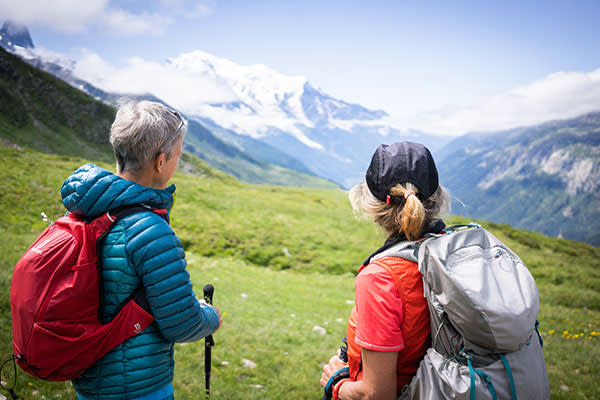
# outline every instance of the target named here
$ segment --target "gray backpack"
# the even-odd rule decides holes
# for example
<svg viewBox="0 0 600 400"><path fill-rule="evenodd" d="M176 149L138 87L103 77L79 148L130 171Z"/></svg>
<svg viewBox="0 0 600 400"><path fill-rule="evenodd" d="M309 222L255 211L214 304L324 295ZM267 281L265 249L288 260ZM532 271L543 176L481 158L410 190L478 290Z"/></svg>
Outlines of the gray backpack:
<svg viewBox="0 0 600 400"><path fill-rule="evenodd" d="M419 270L423 275L424 293L428 303L431 319L432 343L410 384L405 387L398 399L402 400L457 399L473 400L478 399L550 399L549 386L542 349L543 341L537 329L537 316L539 308L539 299L535 281L520 258L497 238L477 224L448 228L445 235L428 235L423 242L402 242L373 257L395 256L418 262Z"/></svg>

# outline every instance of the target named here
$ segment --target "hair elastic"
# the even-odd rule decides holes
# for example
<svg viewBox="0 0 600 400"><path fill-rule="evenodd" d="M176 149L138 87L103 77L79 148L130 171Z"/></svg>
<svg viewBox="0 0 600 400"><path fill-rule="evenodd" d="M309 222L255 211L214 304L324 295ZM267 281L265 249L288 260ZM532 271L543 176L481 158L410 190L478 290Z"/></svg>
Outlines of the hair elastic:
<svg viewBox="0 0 600 400"><path fill-rule="evenodd" d="M409 199L407 198L411 195L415 195L417 194L413 191L406 191L404 194L404 198L407 199Z"/></svg>

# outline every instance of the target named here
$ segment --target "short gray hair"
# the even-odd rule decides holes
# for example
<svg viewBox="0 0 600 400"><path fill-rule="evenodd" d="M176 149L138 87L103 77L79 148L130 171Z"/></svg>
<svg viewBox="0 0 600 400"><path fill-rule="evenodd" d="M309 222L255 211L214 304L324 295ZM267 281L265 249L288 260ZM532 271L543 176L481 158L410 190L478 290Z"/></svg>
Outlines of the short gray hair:
<svg viewBox="0 0 600 400"><path fill-rule="evenodd" d="M144 168L161 153L165 153L169 160L175 143L184 136L187 130L187 123L179 113L160 103L148 101L135 102L127 101L120 105L110 131L110 142L113 148L117 162L117 172L121 173L127 170L135 172Z"/></svg>

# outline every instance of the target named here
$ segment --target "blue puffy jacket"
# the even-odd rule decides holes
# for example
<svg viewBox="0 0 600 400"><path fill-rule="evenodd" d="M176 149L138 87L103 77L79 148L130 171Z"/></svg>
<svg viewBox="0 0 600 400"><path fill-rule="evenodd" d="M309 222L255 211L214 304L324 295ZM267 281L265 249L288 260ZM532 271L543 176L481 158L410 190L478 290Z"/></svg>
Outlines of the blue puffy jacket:
<svg viewBox="0 0 600 400"><path fill-rule="evenodd" d="M118 222L106 237L100 250L102 264L103 292L101 310L105 323L117 314L119 306L142 284L155 321L147 329L113 349L73 382L76 391L87 399L120 400L137 398L170 386L174 374L173 343L199 340L215 331L219 324L218 313L214 308L199 303L193 291L181 243L165 220L149 210L128 216ZM64 181L61 191L64 206L71 212L92 217L96 217L107 211L124 205L143 204L151 207L170 210L173 203L174 185L162 190L145 187L119 177L108 171L91 164L85 164Z"/></svg>

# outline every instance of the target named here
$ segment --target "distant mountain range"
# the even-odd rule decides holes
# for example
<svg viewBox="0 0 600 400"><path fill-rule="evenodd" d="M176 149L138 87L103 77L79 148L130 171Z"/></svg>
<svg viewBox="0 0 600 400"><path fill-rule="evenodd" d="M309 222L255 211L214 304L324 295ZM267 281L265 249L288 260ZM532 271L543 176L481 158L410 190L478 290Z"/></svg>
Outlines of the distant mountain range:
<svg viewBox="0 0 600 400"><path fill-rule="evenodd" d="M232 94L227 101L189 105L176 103L177 99L167 99L189 118L189 133L185 142L186 149L215 167L248 182L333 187L335 182L347 188L361 179L374 149L380 144L403 140L418 141L428 146L436 158L442 184L449 188L454 198L453 213L504 223L545 233L600 245L600 230L594 223L600 215L600 113L593 113L569 120L548 122L540 125L490 133L471 133L458 138L433 136L407 129L400 129L390 124L386 113L336 99L313 87L305 78L285 76L262 65L243 66L196 50L168 61L169 68L213 80ZM27 30L5 24L0 31L0 45L38 68L45 70L105 103L113 105L124 95L108 92L75 76L73 61L40 53L35 48ZM166 102L152 94L130 96ZM320 180L313 175L324 177L331 181Z"/></svg>
<svg viewBox="0 0 600 400"><path fill-rule="evenodd" d="M411 130L401 130L390 124L384 111L372 110L334 98L315 88L304 77L286 76L263 65L242 66L200 51L194 51L166 61L171 70L212 81L229 94L230 100L225 102L188 105L174 98L157 97L182 111L186 116L204 126L213 134L226 143L232 144L251 158L326 178L348 189L362 178L372 152L379 144L405 140L414 140L422 142L435 151L452 138L434 136ZM0 43L8 50L18 55L31 64L52 74L93 96L111 104L124 95L108 92L102 88L102 82L88 82L75 75L76 63L58 55L36 50L25 27L6 22L3 29L7 32L19 32L20 44L7 33ZM235 166L227 171L247 181ZM213 149L206 149L198 155L208 155ZM227 167L227 160L220 164L219 168Z"/></svg>
<svg viewBox="0 0 600 400"><path fill-rule="evenodd" d="M187 114L207 125L216 134L225 137L224 132L232 132L257 139L301 160L309 169L318 175L329 178L347 188L358 182L362 178L372 153L379 144L405 140L419 141L436 151L452 138L435 136L416 131L396 128L390 122L387 113L381 110L371 110L358 104L352 104L328 95L311 85L306 78L299 76L286 76L263 65L242 66L225 59L216 57L201 51L194 51L167 61L173 70L182 71L191 76L200 76L210 78L231 95L232 101L188 106L185 110Z"/></svg>
<svg viewBox="0 0 600 400"><path fill-rule="evenodd" d="M534 126L487 134L471 134L460 137L450 143L439 153L440 181L450 189L454 198L453 213L510 224L517 227L538 231L551 236L558 236L600 245L600 228L597 224L600 219L600 111L565 121L554 121Z"/></svg>
<svg viewBox="0 0 600 400"><path fill-rule="evenodd" d="M201 123L188 117L188 131L184 145L185 149L205 160L208 164L247 182L283 185L334 188L339 186L329 180L318 177L298 160L262 142L249 138L244 138L243 143L225 142L217 137ZM150 94L138 95L126 95L109 93L73 75L72 70L73 66L72 62L55 55L39 54L35 49L26 27L7 22L0 29L0 45L5 49L17 55L33 66L49 73L95 98L113 106L124 97L137 100L150 100L167 104L164 101ZM110 123L98 134L105 135L105 145L107 142ZM253 156L243 148L251 146L260 157ZM7 61L6 55L1 56ZM14 64L12 60L7 64ZM28 112L23 106L24 112Z"/></svg>

